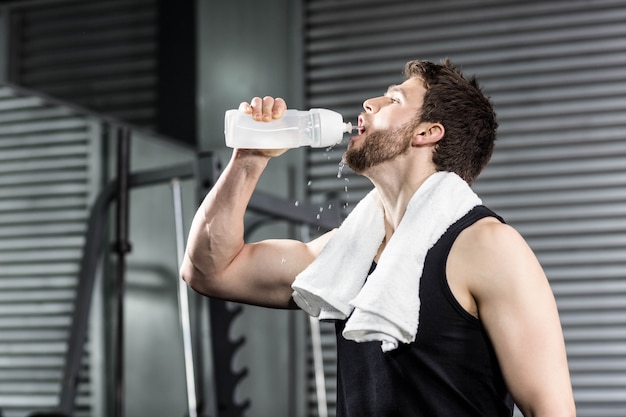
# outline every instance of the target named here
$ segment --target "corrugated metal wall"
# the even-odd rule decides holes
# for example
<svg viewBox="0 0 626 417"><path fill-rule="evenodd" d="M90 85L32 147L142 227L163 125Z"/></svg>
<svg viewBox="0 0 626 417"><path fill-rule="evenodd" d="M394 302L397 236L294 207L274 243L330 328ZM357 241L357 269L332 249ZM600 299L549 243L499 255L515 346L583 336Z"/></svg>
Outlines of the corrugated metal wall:
<svg viewBox="0 0 626 417"><path fill-rule="evenodd" d="M9 87L0 87L0 242L0 407L4 417L22 417L37 409L51 410L58 406L62 375L74 303L76 285L90 205L99 185L96 181L99 177L100 124L63 107L52 105L37 97L25 96ZM87 353L77 405L78 415L91 415L91 378Z"/></svg>
<svg viewBox="0 0 626 417"><path fill-rule="evenodd" d="M54 0L40 3L17 2L10 9L11 32L15 36L11 39L9 50L12 58L8 76L12 83L28 87L128 122L145 127L156 127L157 91L157 25L158 13L157 0L117 0L101 1Z"/></svg>
<svg viewBox="0 0 626 417"><path fill-rule="evenodd" d="M494 100L500 123L499 139L492 162L475 186L485 203L500 213L527 238L546 270L559 304L579 417L616 417L626 415L626 70L626 2L613 0L581 1L497 1L493 0L425 2L352 0L354 1L307 1L306 71L308 107L328 107L341 112L350 120L355 120L364 98L383 93L389 85L401 81L401 70L405 61L417 58L437 61L448 56L469 74L476 74ZM369 182L344 170L340 176L338 165L345 147L309 152L310 198L323 202L330 194L342 198L346 213L370 188ZM329 372L330 383L336 375ZM332 352L327 359L333 365Z"/></svg>
<svg viewBox="0 0 626 417"><path fill-rule="evenodd" d="M62 372L88 210L99 185L101 124L73 114L71 109L46 105L38 98L13 98L7 89L0 99L0 182L3 191L0 200L0 350L0 405L5 417L22 417L37 409L52 409L57 407ZM102 1L53 0L33 2L8 2L2 9L8 28L8 78L13 83L139 126L152 128L156 126L158 78L157 71L157 0L124 0ZM77 415L94 415L104 400L101 380L93 381L90 374L91 348L87 347L84 372L77 400Z"/></svg>

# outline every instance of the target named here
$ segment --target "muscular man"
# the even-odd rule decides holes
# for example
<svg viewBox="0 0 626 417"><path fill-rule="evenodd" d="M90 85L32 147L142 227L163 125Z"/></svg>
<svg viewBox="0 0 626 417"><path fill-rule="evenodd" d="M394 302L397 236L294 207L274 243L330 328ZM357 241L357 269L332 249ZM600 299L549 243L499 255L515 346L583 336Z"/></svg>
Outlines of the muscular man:
<svg viewBox="0 0 626 417"><path fill-rule="evenodd" d="M474 78L467 78L447 60L439 64L423 61L407 62L404 82L390 87L384 95L366 100L359 118L359 133L350 140L344 159L353 171L368 178L375 187L354 209L341 226L308 243L284 238L245 244L243 219L248 201L267 163L287 150L235 149L222 175L206 197L193 220L181 276L193 289L207 296L268 307L301 308L315 316L336 321L338 355L338 416L512 416L514 402L525 416L573 417L575 410L561 326L554 297L541 266L523 238L482 203L469 187L491 157L497 126L492 105ZM261 123L281 117L287 105L281 98L257 97L239 107Z"/></svg>

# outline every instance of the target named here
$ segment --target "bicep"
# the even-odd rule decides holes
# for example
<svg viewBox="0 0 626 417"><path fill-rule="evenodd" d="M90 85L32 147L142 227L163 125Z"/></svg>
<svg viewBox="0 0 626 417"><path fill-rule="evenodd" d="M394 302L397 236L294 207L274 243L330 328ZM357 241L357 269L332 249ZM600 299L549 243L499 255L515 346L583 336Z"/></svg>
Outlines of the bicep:
<svg viewBox="0 0 626 417"><path fill-rule="evenodd" d="M296 276L314 260L330 237L331 231L313 241L306 243L300 241L287 239L273 239L252 243L245 244L229 265L224 270L219 277L211 281L212 288L208 291L212 296L239 302L270 307L283 308L290 308L294 306L291 300L292 291L291 286Z"/></svg>
<svg viewBox="0 0 626 417"><path fill-rule="evenodd" d="M528 415L539 415L543 412L563 409L571 399L571 387L562 332L556 302L544 272L532 251L518 233L507 225L490 225L485 235L478 239L483 244L476 247L488 256L474 256L475 279L470 290L476 299L479 317L492 341L508 387L520 409Z"/></svg>

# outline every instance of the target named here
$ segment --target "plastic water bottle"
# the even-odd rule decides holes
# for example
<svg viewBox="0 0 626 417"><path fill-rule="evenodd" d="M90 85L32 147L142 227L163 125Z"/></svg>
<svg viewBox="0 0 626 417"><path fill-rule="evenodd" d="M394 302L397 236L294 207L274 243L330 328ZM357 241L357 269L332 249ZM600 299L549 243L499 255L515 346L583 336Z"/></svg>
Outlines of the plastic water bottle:
<svg viewBox="0 0 626 417"><path fill-rule="evenodd" d="M331 146L339 143L343 138L343 134L351 132L353 128L352 123L344 123L343 118L339 113L327 109L316 108L306 111L289 109L284 112L283 117L267 122L255 121L250 114L246 114L236 109L226 111L225 118L225 137L226 145L232 148L267 149L274 149L295 148L303 146L308 146L318 148Z"/></svg>

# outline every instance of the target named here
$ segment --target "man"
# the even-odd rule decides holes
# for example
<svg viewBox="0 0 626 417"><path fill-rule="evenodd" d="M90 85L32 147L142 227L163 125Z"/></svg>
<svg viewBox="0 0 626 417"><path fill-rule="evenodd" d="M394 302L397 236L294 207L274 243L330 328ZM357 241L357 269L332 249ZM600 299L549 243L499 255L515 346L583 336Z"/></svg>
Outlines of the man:
<svg viewBox="0 0 626 417"><path fill-rule="evenodd" d="M354 171L370 179L375 189L358 204L340 227L308 243L285 239L243 243L243 219L248 201L268 161L286 150L235 149L229 164L198 210L193 222L181 275L194 289L208 296L269 307L305 309L309 314L336 321L338 348L338 416L512 416L513 400L525 416L575 416L575 410L562 333L555 301L543 270L522 237L484 206L469 187L491 156L497 125L492 106L474 78L467 79L447 60L440 65L416 60L405 65L405 82L389 88L385 95L365 100L359 120L359 133L351 139L344 160ZM257 97L239 107L260 122L280 118L287 105L281 98Z"/></svg>

